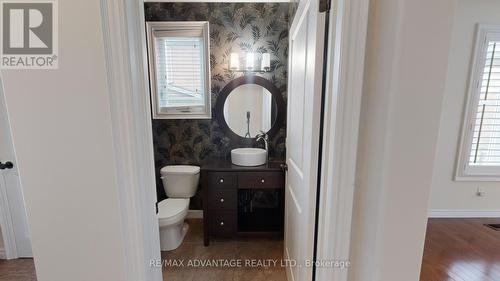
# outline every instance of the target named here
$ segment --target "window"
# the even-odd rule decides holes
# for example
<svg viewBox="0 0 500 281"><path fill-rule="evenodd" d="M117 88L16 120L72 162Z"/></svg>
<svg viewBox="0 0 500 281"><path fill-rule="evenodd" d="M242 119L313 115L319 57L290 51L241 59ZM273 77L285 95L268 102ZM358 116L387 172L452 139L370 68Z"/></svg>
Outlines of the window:
<svg viewBox="0 0 500 281"><path fill-rule="evenodd" d="M152 96L153 119L202 119L211 118L210 90L209 39L208 22L151 22L147 23L148 31L148 43L150 74L150 84Z"/></svg>
<svg viewBox="0 0 500 281"><path fill-rule="evenodd" d="M500 26L488 26L480 25L478 28L475 54L470 84L469 96L467 104L466 119L464 125L462 144L457 172L457 180L491 180L500 181Z"/></svg>

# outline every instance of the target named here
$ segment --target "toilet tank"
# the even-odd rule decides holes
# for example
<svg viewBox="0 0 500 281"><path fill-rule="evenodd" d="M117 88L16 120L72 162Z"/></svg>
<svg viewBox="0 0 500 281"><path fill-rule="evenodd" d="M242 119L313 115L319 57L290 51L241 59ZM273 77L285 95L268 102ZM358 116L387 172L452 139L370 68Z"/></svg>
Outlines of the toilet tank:
<svg viewBox="0 0 500 281"><path fill-rule="evenodd" d="M197 190L199 182L200 174L200 167L197 166L181 165L164 166L160 171L164 189L166 194L169 198L190 198L194 196Z"/></svg>

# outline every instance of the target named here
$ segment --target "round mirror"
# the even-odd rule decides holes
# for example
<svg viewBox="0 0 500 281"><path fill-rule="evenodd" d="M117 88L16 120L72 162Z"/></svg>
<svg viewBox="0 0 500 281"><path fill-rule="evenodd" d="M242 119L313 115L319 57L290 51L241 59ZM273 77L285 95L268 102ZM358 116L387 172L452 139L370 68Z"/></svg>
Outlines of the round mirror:
<svg viewBox="0 0 500 281"><path fill-rule="evenodd" d="M253 138L262 131L267 133L269 131L276 120L277 106L272 94L265 87L255 84L246 84L237 87L229 94L224 104L224 108L223 115L228 127L235 133L241 137L246 138Z"/></svg>
<svg viewBox="0 0 500 281"><path fill-rule="evenodd" d="M217 100L216 113L220 126L227 134L231 138L237 140L242 140L255 138L261 131L266 133L271 136L276 133L284 118L285 112L285 105L280 91L270 81L258 76L243 76L232 81L221 91Z"/></svg>

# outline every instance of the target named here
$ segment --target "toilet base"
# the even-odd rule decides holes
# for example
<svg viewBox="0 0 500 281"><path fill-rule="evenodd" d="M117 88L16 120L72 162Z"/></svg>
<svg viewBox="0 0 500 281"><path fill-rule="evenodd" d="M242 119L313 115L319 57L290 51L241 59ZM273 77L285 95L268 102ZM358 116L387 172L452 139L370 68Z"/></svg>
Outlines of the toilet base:
<svg viewBox="0 0 500 281"><path fill-rule="evenodd" d="M160 228L160 243L161 251L169 251L174 250L180 246L189 228L189 224L182 222L181 223L174 225Z"/></svg>

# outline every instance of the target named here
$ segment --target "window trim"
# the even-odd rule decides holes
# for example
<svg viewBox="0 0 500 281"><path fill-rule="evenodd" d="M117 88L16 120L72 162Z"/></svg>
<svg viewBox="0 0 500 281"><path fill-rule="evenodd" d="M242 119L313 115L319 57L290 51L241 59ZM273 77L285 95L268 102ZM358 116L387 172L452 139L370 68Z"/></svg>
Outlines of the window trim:
<svg viewBox="0 0 500 281"><path fill-rule="evenodd" d="M476 111L479 103L480 86L482 81L487 44L491 39L496 40L500 40L500 25L496 25L478 24L476 28L476 37L470 73L468 89L463 122L460 145L457 162L455 177L455 181L500 181L500 166L480 167L471 167L469 164L470 151L472 147L473 131L475 124Z"/></svg>
<svg viewBox="0 0 500 281"><path fill-rule="evenodd" d="M167 22L147 22L147 48L148 52L149 78L151 98L151 104L153 119L212 119L211 98L211 84L210 61L210 48L209 25L209 21L169 21ZM201 112L189 113L170 113L162 112L158 106L159 105L157 90L156 64L155 41L155 34L162 31L192 31L194 30L202 32L203 40L205 67L205 110Z"/></svg>

